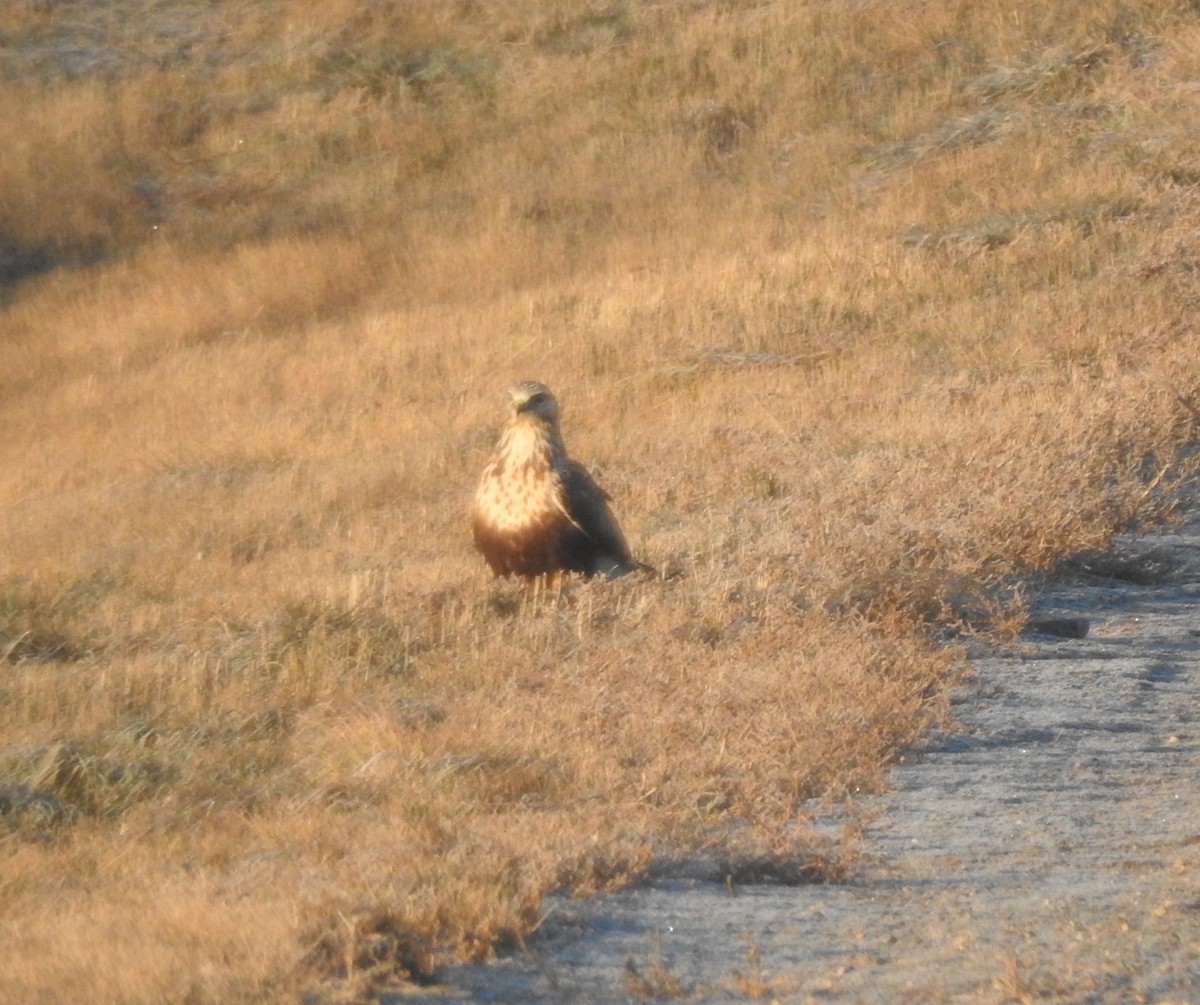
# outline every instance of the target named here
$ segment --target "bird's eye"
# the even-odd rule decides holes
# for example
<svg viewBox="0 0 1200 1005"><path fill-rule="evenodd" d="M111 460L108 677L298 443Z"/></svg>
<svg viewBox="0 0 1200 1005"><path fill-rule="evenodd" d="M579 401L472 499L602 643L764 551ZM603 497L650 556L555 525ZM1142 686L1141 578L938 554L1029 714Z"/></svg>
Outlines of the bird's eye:
<svg viewBox="0 0 1200 1005"><path fill-rule="evenodd" d="M546 400L546 396L544 392L539 392L532 395L529 399L529 404L540 404Z"/></svg>

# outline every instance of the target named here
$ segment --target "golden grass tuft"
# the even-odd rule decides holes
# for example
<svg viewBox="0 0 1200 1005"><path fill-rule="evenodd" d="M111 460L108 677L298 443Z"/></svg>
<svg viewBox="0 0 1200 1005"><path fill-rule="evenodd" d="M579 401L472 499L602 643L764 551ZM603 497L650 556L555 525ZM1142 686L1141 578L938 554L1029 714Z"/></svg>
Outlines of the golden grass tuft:
<svg viewBox="0 0 1200 1005"><path fill-rule="evenodd" d="M833 843L808 826L813 804L881 790L894 754L946 713L946 691L964 669L952 635L1020 630L1023 578L1073 555L1095 555L1115 532L1170 519L1190 498L1200 406L1197 331L1196 15L1188 4L976 5L762 4L449 6L120 0L103 6L17 4L0 13L0 126L17 140L0 150L0 701L6 713L0 752L0 998L32 1002L368 1001L407 982L437 981L443 963L520 945L540 922L547 893L612 890L681 857L708 856L728 882L838 882L852 874L862 849L852 820ZM571 452L594 465L649 576L538 591L488 580L465 531L465 506L497 432L506 383L540 378L559 392ZM636 964L630 994L669 992L669 971ZM743 993L768 993L772 982L749 950Z"/></svg>

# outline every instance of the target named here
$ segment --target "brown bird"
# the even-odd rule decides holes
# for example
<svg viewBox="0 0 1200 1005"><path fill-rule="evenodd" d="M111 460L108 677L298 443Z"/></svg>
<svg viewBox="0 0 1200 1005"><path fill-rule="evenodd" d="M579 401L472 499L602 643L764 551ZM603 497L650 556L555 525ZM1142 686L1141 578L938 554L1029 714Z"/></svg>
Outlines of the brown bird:
<svg viewBox="0 0 1200 1005"><path fill-rule="evenodd" d="M568 457L559 426L559 408L553 393L542 383L524 381L509 388L513 413L498 443L496 454L484 470L472 507L472 530L475 544L496 576L518 575L531 579L571 572L615 578L646 567L634 559L608 504L610 498L582 465Z"/></svg>

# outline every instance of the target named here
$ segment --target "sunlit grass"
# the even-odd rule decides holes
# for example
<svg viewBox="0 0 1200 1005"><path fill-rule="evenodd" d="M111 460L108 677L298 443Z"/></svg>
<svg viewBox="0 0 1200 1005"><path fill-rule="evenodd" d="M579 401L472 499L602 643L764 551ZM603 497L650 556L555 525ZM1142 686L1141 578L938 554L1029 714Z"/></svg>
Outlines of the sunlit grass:
<svg viewBox="0 0 1200 1005"><path fill-rule="evenodd" d="M0 704L6 711L0 755L0 996L28 1002L288 1001L309 990L345 1002L436 976L439 962L519 945L539 923L548 890L596 893L698 850L729 862L730 876L841 881L861 854L854 825L832 845L806 826L814 803L882 789L895 752L945 712L945 691L964 669L948 635L1012 631L1024 615L1018 580L1129 528L1171 517L1191 476L1200 397L1193 273L1196 245L1195 13L1148 4L935 6L898 19L889 5L476 6L161 1L120 19L115 8L24 4L5 9L0 124L20 140L0 149L0 506ZM521 377L547 381L560 396L571 451L595 467L638 556L659 575L538 592L489 581L466 533L466 505L502 419L504 385Z"/></svg>

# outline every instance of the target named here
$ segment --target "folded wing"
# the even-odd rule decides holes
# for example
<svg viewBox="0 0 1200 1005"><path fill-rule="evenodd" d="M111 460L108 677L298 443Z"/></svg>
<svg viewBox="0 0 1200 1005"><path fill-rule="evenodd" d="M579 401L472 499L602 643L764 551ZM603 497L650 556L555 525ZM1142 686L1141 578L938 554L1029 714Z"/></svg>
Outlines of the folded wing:
<svg viewBox="0 0 1200 1005"><path fill-rule="evenodd" d="M632 559L628 545L608 504L609 496L596 482L584 466L576 461L567 461L563 475L563 490L565 510L575 534L567 533L564 542L576 568L582 566L587 573L605 575L613 579L646 566Z"/></svg>

